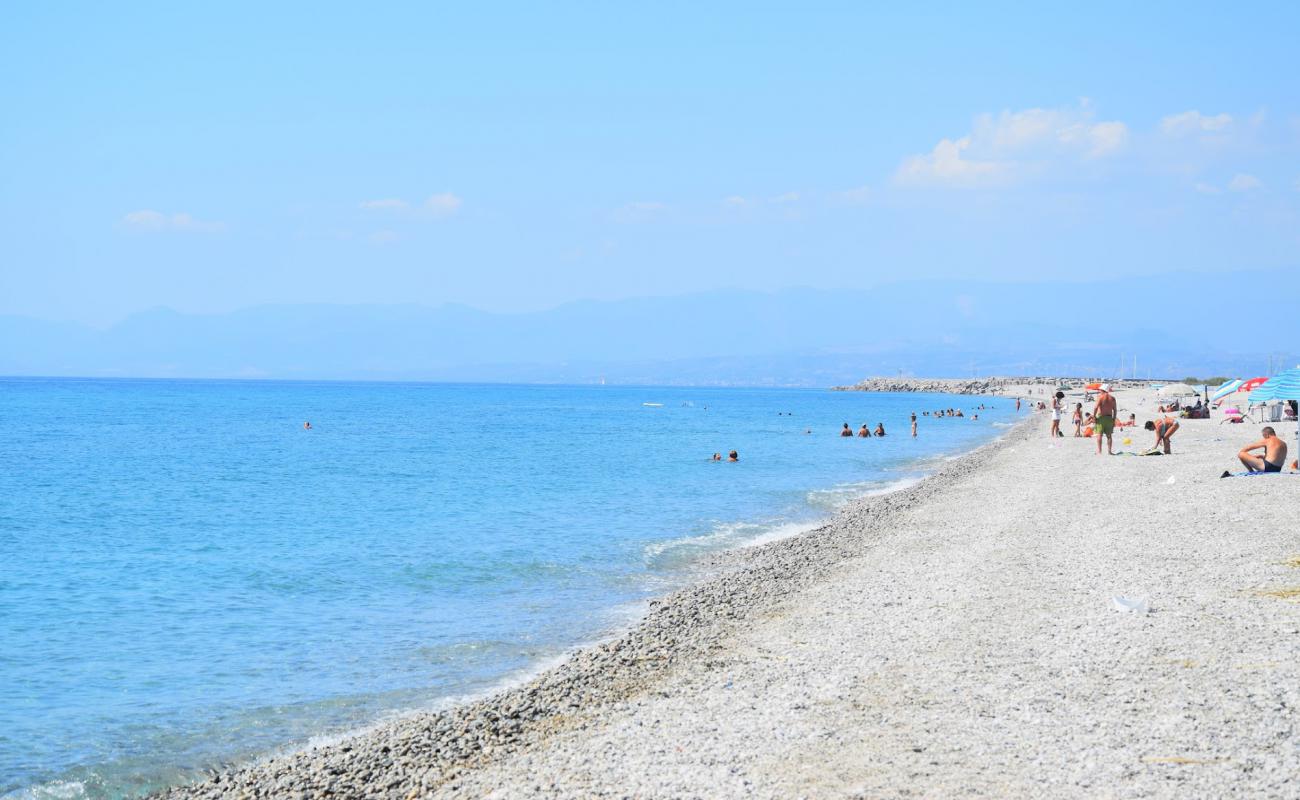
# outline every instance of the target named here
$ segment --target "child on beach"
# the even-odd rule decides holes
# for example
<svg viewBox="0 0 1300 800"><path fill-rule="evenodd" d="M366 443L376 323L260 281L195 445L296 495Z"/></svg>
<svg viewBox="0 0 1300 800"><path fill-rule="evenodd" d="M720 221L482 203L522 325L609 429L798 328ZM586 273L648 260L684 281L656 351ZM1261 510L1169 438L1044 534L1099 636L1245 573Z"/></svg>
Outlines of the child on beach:
<svg viewBox="0 0 1300 800"><path fill-rule="evenodd" d="M1073 412L1072 420L1075 428L1074 435L1077 439L1082 437L1083 412L1082 407L1082 403L1076 403L1076 406Z"/></svg>

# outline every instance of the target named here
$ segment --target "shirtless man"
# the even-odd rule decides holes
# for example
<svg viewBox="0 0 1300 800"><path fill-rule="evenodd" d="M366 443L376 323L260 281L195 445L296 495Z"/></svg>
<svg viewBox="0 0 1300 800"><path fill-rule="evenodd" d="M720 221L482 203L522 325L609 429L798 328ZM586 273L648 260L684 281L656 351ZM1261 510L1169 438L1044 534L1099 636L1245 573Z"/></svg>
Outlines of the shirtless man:
<svg viewBox="0 0 1300 800"><path fill-rule="evenodd" d="M1163 446L1163 454L1171 454L1171 437L1179 428L1179 422L1173 417L1165 416L1155 421L1148 421L1144 426L1146 430L1155 432L1157 438L1152 450Z"/></svg>
<svg viewBox="0 0 1300 800"><path fill-rule="evenodd" d="M1241 449L1238 455L1240 462L1251 472L1281 472L1288 450L1286 443L1278 437L1272 427L1264 427L1262 431L1263 439ZM1263 449L1263 456L1253 455L1252 451Z"/></svg>
<svg viewBox="0 0 1300 800"><path fill-rule="evenodd" d="M863 423L858 431L857 436L863 438L867 438L871 437L871 434L867 427L866 423Z"/></svg>
<svg viewBox="0 0 1300 800"><path fill-rule="evenodd" d="M849 424L845 422L841 431L840 434L841 437L851 437L854 435L852 430L850 428Z"/></svg>
<svg viewBox="0 0 1300 800"><path fill-rule="evenodd" d="M1108 453L1113 456L1113 433L1117 408L1117 404L1114 396L1110 394L1111 388L1110 384L1101 384L1094 408L1094 434L1097 444L1096 453L1100 456L1102 437L1106 439Z"/></svg>

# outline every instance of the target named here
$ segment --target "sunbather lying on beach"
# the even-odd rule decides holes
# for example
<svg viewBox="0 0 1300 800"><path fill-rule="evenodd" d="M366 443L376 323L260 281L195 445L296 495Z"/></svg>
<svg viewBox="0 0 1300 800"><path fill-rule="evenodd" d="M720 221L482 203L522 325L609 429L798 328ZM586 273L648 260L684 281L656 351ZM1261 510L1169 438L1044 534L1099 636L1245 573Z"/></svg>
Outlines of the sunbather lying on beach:
<svg viewBox="0 0 1300 800"><path fill-rule="evenodd" d="M1155 421L1148 421L1145 425L1145 430L1156 432L1156 440L1152 450L1163 447L1163 454L1171 454L1171 436L1179 429L1180 423L1173 417L1165 416Z"/></svg>
<svg viewBox="0 0 1300 800"><path fill-rule="evenodd" d="M1288 449L1286 443L1276 435L1274 429L1270 426L1262 429L1263 439L1241 449L1238 454L1239 460L1251 472L1281 472L1284 464ZM1257 450L1263 450L1262 454L1258 455L1253 454Z"/></svg>

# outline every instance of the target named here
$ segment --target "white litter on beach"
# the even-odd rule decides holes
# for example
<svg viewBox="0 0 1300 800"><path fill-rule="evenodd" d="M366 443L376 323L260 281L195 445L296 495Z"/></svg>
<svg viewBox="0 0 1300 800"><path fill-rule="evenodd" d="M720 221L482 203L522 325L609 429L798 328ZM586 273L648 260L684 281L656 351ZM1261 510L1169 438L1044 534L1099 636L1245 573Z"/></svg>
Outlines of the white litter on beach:
<svg viewBox="0 0 1300 800"><path fill-rule="evenodd" d="M1148 597L1140 597L1132 598L1119 595L1112 596L1112 604L1117 611L1127 613L1146 614L1150 611Z"/></svg>

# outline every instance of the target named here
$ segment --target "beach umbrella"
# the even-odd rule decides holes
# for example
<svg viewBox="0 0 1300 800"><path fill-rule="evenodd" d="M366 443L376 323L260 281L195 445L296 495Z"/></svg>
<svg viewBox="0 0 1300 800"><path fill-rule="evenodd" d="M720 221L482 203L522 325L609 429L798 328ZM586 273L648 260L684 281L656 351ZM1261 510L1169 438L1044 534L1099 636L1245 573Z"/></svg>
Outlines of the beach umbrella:
<svg viewBox="0 0 1300 800"><path fill-rule="evenodd" d="M1216 389L1210 397L1210 401L1218 400L1232 393L1237 391L1239 387L1243 385L1243 381L1239 379L1235 379L1223 384Z"/></svg>
<svg viewBox="0 0 1300 800"><path fill-rule="evenodd" d="M1190 385L1182 384L1167 384L1159 389L1160 394L1167 397L1192 396L1199 394L1198 390Z"/></svg>
<svg viewBox="0 0 1300 800"><path fill-rule="evenodd" d="M1238 391L1247 392L1251 392L1267 381L1268 377L1257 377L1246 381L1238 388Z"/></svg>
<svg viewBox="0 0 1300 800"><path fill-rule="evenodd" d="M1093 383L1089 383L1085 385L1085 389L1093 391L1099 391L1101 387L1101 382L1095 382Z"/></svg>
<svg viewBox="0 0 1300 800"><path fill-rule="evenodd" d="M1252 404L1269 402L1275 400L1300 400L1300 367L1282 372L1261 384L1248 395L1248 402Z"/></svg>

